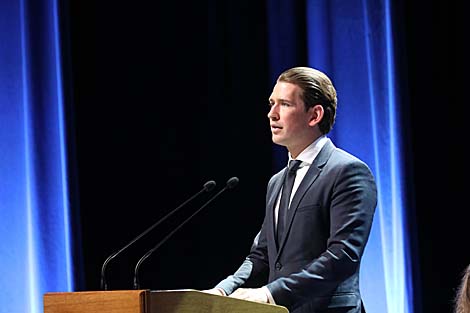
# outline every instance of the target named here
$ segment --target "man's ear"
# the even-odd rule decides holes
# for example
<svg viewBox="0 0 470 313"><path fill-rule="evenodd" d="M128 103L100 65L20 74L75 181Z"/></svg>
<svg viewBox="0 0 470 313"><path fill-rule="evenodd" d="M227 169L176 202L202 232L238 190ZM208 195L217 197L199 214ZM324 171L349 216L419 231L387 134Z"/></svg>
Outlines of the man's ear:
<svg viewBox="0 0 470 313"><path fill-rule="evenodd" d="M319 104L309 108L308 112L310 113L309 126L314 126L320 123L320 122L323 118L324 114L324 110L322 106Z"/></svg>

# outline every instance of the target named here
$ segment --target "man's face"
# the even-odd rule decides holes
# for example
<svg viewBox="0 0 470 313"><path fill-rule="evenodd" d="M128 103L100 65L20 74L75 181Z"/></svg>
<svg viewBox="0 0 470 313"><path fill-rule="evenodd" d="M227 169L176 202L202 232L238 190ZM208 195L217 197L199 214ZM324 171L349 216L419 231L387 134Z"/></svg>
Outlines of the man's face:
<svg viewBox="0 0 470 313"><path fill-rule="evenodd" d="M277 82L273 89L272 93L269 99L270 106L270 110L268 114L272 135L273 142L280 145L286 146L291 153L299 150L303 150L311 141L312 137L312 128L309 124L312 116L312 110L306 111L301 95L301 89L296 85L284 82Z"/></svg>

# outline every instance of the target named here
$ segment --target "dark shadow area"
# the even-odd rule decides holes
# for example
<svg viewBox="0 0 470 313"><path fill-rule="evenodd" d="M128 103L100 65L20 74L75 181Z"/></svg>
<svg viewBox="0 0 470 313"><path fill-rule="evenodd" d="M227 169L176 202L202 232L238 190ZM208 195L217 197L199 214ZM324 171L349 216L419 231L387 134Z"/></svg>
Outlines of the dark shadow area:
<svg viewBox="0 0 470 313"><path fill-rule="evenodd" d="M239 266L262 222L264 210L265 187L271 174L271 145L267 112L267 99L271 89L267 71L264 12L263 3L255 4L247 1L203 6L199 3L143 3L130 5L122 3L88 3L73 1L69 4L71 38L70 42L77 155L85 282L83 290L99 290L101 266L107 256L123 247L140 233L201 189L206 180L215 180L218 186L211 195L202 195L186 206L160 226L111 261L108 266L109 285L113 289L132 289L134 268L138 259L220 190L231 176L239 177L240 183L235 189L225 191L178 231L143 263L140 269L141 287L154 289L209 288Z"/></svg>
<svg viewBox="0 0 470 313"><path fill-rule="evenodd" d="M453 312L453 300L462 270L470 263L470 249L467 248L469 221L465 193L470 187L466 178L469 172L469 152L465 147L468 141L466 128L468 87L470 82L468 76L468 50L465 38L468 38L468 20L464 16L465 10L451 2L443 2L421 5L417 3L408 2L405 6L406 37L408 65L408 78L410 117L409 132L411 136L412 157L409 161L414 169L410 174L414 179L414 196L416 208L416 225L411 225L417 233L419 263L421 283L415 287L420 289L422 301L422 312Z"/></svg>

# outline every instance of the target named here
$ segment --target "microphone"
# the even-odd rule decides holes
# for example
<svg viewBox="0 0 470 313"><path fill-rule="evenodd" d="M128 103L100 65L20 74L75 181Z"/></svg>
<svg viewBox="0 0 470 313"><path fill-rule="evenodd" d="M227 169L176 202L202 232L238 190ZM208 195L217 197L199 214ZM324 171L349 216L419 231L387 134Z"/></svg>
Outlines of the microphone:
<svg viewBox="0 0 470 313"><path fill-rule="evenodd" d="M135 238L129 242L129 243L119 250L111 254L104 262L102 266L101 273L101 290L108 290L108 286L106 280L106 268L109 262L119 254L130 246L157 226L184 206L189 202L199 195L204 192L209 192L213 190L216 185L215 181L211 180L204 184L202 189L180 205L172 211L167 214Z"/></svg>
<svg viewBox="0 0 470 313"><path fill-rule="evenodd" d="M227 181L226 186L217 193L212 197L203 205L174 229L166 236L155 246L140 258L135 267L134 276L134 289L140 289L139 277L138 273L141 265L145 259L146 259L156 250L164 243L178 230L190 220L204 208L223 192L228 189L232 189L238 185L239 179L236 177L232 177Z"/></svg>

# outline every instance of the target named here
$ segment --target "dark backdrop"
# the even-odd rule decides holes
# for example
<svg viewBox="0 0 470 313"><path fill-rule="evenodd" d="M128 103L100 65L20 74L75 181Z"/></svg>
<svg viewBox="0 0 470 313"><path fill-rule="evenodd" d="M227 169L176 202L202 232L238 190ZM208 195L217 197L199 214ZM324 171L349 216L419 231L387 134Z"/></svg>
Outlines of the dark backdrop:
<svg viewBox="0 0 470 313"><path fill-rule="evenodd" d="M108 255L119 249L161 217L198 191L207 180L216 179L218 191L231 176L240 178L239 186L222 194L145 261L140 270L142 287L152 289L209 288L236 269L243 259L262 222L266 184L273 172L272 148L267 117L267 99L271 91L265 1L236 1L123 3L102 1L93 4L71 0L63 9L65 33L64 40L68 47L70 97L74 109L71 113L76 152L83 272L82 290L98 290L101 266ZM414 183L415 216L410 225L418 234L415 260L420 269L415 287L422 295L422 312L451 312L451 301L462 270L469 261L466 191L468 187L463 175L468 173L466 145L466 93L468 86L466 53L463 10L449 3L432 4L402 3L398 11L403 41L400 51L402 82L408 92L408 112L403 113L409 121L409 154L407 175ZM133 268L138 259L208 198L204 195L112 261L107 268L111 289L132 289Z"/></svg>
<svg viewBox="0 0 470 313"><path fill-rule="evenodd" d="M271 174L271 146L267 115L270 82L267 74L265 20L263 2L257 6L246 1L230 4L218 3L209 9L198 2L182 4L178 2L122 4L114 2L91 5L76 1L69 4L73 79L75 125L82 234L82 245L85 279L84 290L99 290L101 265L108 255L122 247L141 232L202 188L207 180L216 180L218 191L232 175L241 179L237 187L222 194L154 253L140 268L142 287L156 289L193 288L209 288L236 268L244 258L262 222L265 185ZM112 261L108 265L110 288L131 289L134 266L141 256L209 198L203 195Z"/></svg>
<svg viewBox="0 0 470 313"><path fill-rule="evenodd" d="M416 219L411 227L415 227L418 231L419 263L420 268L422 305L423 312L452 312L452 301L463 270L470 263L468 198L466 193L469 188L468 177L469 171L468 132L468 94L470 81L468 75L468 56L469 20L463 7L455 1L417 3L406 3L403 19L406 23L407 65L407 81L409 92L411 150L413 154L409 159L409 177L415 176L414 194L416 209Z"/></svg>

